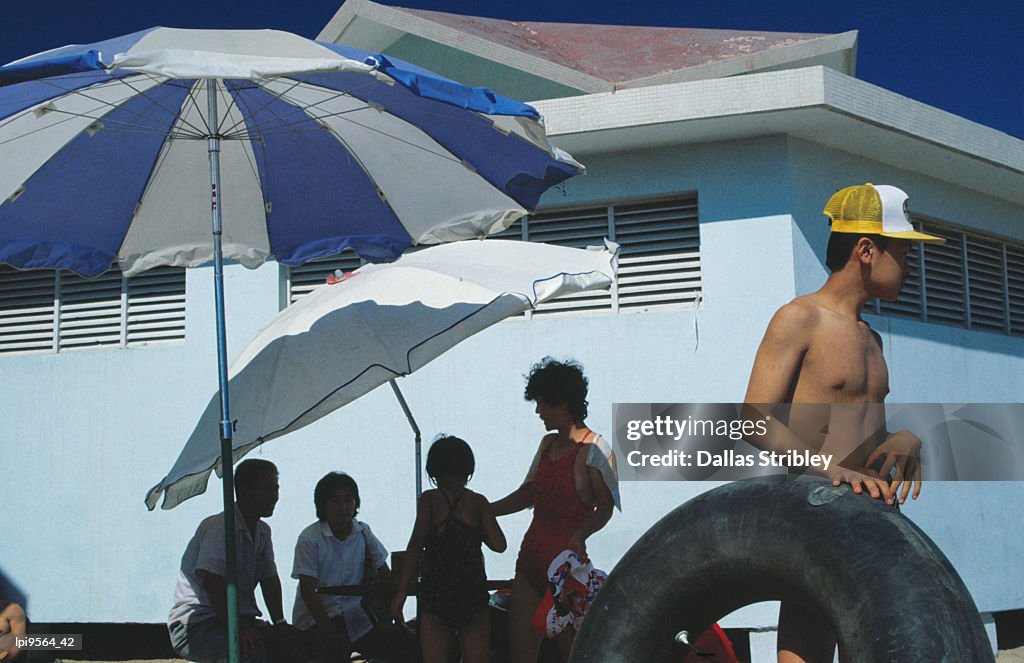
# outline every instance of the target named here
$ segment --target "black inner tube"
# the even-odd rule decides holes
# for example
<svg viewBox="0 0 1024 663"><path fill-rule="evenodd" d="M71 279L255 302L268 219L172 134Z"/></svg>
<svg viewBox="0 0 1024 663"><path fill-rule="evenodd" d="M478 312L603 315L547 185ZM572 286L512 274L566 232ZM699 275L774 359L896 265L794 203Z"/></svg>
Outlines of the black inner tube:
<svg viewBox="0 0 1024 663"><path fill-rule="evenodd" d="M674 637L683 629L695 638L720 618L748 604L771 600L794 601L810 608L832 624L849 663L958 663L995 661L976 607L962 580L935 544L911 521L880 501L852 493L847 485L835 488L824 479L765 477L731 483L700 495L669 513L638 540L615 567L588 613L573 650L571 661L608 663L678 661L687 651Z"/></svg>

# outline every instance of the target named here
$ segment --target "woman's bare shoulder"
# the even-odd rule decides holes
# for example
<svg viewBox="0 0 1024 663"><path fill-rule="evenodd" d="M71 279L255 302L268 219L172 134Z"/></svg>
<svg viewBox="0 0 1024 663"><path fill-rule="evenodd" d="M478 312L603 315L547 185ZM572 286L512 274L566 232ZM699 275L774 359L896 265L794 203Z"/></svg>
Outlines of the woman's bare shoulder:
<svg viewBox="0 0 1024 663"><path fill-rule="evenodd" d="M546 453L550 448L552 443L556 440L558 436L558 432L552 432L544 435L540 441L538 449L540 453Z"/></svg>

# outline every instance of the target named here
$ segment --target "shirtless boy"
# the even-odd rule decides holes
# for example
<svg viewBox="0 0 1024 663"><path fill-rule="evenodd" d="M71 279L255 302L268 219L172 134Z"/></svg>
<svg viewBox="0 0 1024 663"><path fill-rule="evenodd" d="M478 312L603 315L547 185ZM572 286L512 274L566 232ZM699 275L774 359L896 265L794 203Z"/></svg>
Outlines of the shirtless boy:
<svg viewBox="0 0 1024 663"><path fill-rule="evenodd" d="M863 306L872 298L895 301L909 272L906 258L913 242L942 243L944 239L914 231L906 212L906 193L892 186L866 184L843 189L831 197L824 211L832 223L826 262L832 274L817 292L796 298L775 312L757 352L744 401L761 409L782 403L806 404L792 408L785 426L774 419L766 436L751 442L780 453L791 449L836 454L826 473L835 486L848 482L856 494L866 491L873 498L902 503L910 493L916 500L921 490L920 440L908 431L886 432L883 401L890 390L881 337L860 317ZM815 612L784 601L779 612L778 663L832 662L837 638Z"/></svg>

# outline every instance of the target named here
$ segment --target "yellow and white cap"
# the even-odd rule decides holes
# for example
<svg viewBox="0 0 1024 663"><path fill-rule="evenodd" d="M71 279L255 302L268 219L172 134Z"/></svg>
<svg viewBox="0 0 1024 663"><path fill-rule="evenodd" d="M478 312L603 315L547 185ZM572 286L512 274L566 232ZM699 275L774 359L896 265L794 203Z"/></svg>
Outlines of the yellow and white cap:
<svg viewBox="0 0 1024 663"><path fill-rule="evenodd" d="M831 232L862 234L872 234L930 243L944 243L946 239L914 230L907 211L907 194L897 187L886 185L875 185L868 183L841 189L830 198L823 211L832 221Z"/></svg>

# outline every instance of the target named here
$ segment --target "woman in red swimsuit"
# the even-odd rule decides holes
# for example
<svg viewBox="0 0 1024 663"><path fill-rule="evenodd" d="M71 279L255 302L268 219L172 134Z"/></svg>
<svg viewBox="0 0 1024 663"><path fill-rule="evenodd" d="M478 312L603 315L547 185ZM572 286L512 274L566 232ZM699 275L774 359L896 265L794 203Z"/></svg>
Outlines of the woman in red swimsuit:
<svg viewBox="0 0 1024 663"><path fill-rule="evenodd" d="M546 358L533 367L527 381L525 399L536 403L536 412L549 432L541 441L533 464L523 484L515 491L492 505L495 515L502 516L530 508L534 509L533 520L523 539L516 565L509 619L510 654L508 663L535 663L543 639L532 627L531 620L548 588L548 567L556 555L566 549L572 549L582 556L586 556L586 539L609 521L616 501L609 485L608 468L614 478L614 462L600 437L586 427L588 383L579 364ZM567 661L576 631L570 626L556 638L561 659Z"/></svg>

